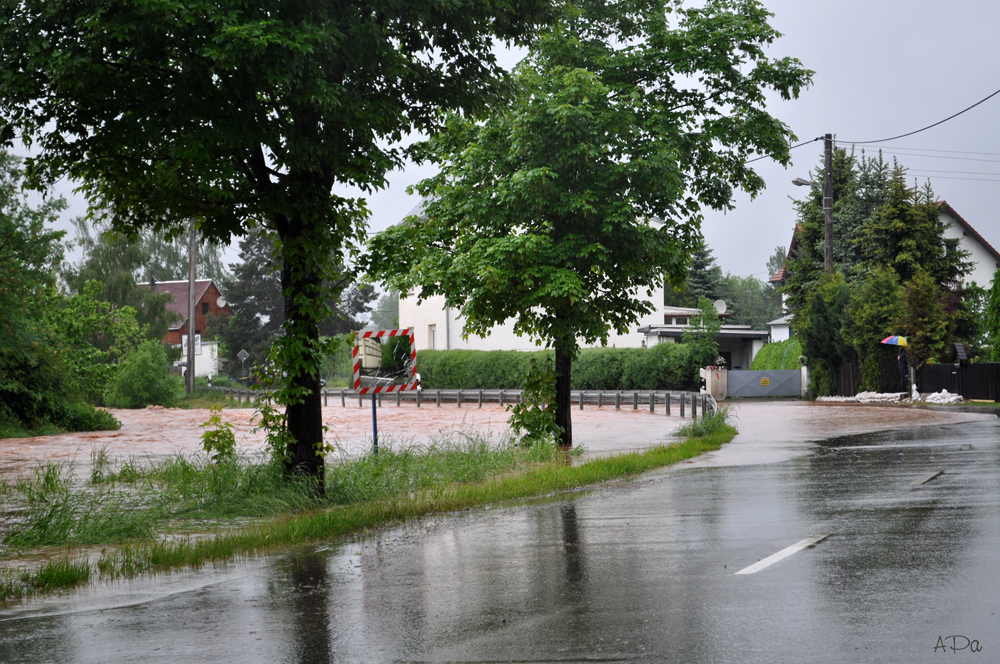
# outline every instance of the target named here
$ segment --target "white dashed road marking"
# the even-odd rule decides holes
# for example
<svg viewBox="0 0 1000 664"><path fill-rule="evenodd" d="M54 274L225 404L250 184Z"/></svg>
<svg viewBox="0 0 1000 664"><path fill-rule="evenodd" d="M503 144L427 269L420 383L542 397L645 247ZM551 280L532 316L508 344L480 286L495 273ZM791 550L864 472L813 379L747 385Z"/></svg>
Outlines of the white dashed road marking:
<svg viewBox="0 0 1000 664"><path fill-rule="evenodd" d="M749 566L735 573L735 574L740 575L752 574L762 570L792 555L797 552L816 544L830 536L830 534L823 534L808 538L803 540Z"/></svg>
<svg viewBox="0 0 1000 664"><path fill-rule="evenodd" d="M938 470L926 474L917 479L910 483L910 486L917 486L927 482L933 479L942 474L943 474L943 470Z"/></svg>

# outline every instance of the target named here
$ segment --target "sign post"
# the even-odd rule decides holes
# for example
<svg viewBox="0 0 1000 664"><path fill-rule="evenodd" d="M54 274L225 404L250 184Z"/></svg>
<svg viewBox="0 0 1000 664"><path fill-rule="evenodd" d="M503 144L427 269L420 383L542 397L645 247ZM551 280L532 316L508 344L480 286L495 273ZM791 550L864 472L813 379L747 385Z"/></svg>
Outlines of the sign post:
<svg viewBox="0 0 1000 664"><path fill-rule="evenodd" d="M412 328L387 330L370 330L359 333L353 351L353 367L354 389L358 396L370 393L372 397L373 443L374 454L378 454L377 408L376 395L380 393L390 393L417 389L416 351L414 341L414 333ZM382 361L382 345L393 337L406 338L409 348L404 357L394 357L390 363L384 365ZM396 347L403 345L400 341Z"/></svg>
<svg viewBox="0 0 1000 664"><path fill-rule="evenodd" d="M241 362L241 373L242 377L246 377L245 365L245 361L249 358L249 355L245 349L241 349L237 355L238 358Z"/></svg>

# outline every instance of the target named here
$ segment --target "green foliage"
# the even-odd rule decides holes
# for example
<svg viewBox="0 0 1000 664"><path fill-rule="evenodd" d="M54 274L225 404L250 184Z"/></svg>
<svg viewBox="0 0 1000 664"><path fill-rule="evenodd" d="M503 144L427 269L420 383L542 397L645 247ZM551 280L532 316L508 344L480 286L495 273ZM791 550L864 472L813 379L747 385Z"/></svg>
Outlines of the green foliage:
<svg viewBox="0 0 1000 664"><path fill-rule="evenodd" d="M718 344L717 337L722 325L720 318L712 302L708 298L702 297L699 303L700 315L692 317L689 325L684 329L682 338L684 345L690 348L695 367L694 377L698 376L697 370L703 367L715 365L718 354Z"/></svg>
<svg viewBox="0 0 1000 664"><path fill-rule="evenodd" d="M664 305L681 307L696 308L701 297L706 297L713 301L722 298L722 270L715 262L712 250L703 243L692 254L686 277L682 285L675 288L669 281L664 284Z"/></svg>
<svg viewBox="0 0 1000 664"><path fill-rule="evenodd" d="M843 329L845 341L853 347L858 355L861 367L861 377L859 389L863 391L879 391L879 362L895 357L896 350L880 343L883 338L898 333L897 328L902 307L902 289L898 276L892 267L878 266L873 269L861 286L851 293L849 307L849 319Z"/></svg>
<svg viewBox="0 0 1000 664"><path fill-rule="evenodd" d="M888 186L886 202L878 208L862 229L860 241L865 262L869 270L882 266L892 267L904 283L914 279L918 271L926 271L933 282L943 286L958 287L962 282L962 278L969 268L968 253L960 249L960 238L945 238L935 195L928 184L921 190L908 188L905 181L905 170L897 165L893 171Z"/></svg>
<svg viewBox="0 0 1000 664"><path fill-rule="evenodd" d="M108 383L104 397L105 403L114 408L143 408L149 405L171 406L176 403L181 385L180 378L170 374L170 367L161 343L153 341L146 341L133 353L125 359L114 378Z"/></svg>
<svg viewBox="0 0 1000 664"><path fill-rule="evenodd" d="M803 353L801 344L797 336L784 341L771 343L765 346L755 355L750 370L792 370L801 368L799 360Z"/></svg>
<svg viewBox="0 0 1000 664"><path fill-rule="evenodd" d="M469 350L435 351L418 351L417 363L422 385L425 389L519 389L521 385L521 377L528 372L532 359L544 360L552 355L551 351L528 352L506 351L473 351Z"/></svg>
<svg viewBox="0 0 1000 664"><path fill-rule="evenodd" d="M681 427L676 430L675 435L685 438L704 438L713 436L732 429L730 421L733 417L729 407L721 407L716 412L706 415L703 414L702 418Z"/></svg>
<svg viewBox="0 0 1000 664"><path fill-rule="evenodd" d="M331 307L351 281L342 270L348 250L365 242L366 202L334 194L335 185L351 185L367 192L385 185L385 173L403 162L398 143L407 133L433 130L445 111L474 117L508 90L493 51L495 40L523 46L552 15L552 0L496 0L384 2L363 10L324 0L307 2L220 0L173 3L139 0L110 10L104 1L90 0L53 6L44 0L7 2L0 26L0 145L18 138L35 148L27 166L32 185L43 186L69 175L97 209L113 211L113 228L129 236L145 228L181 230L191 218L205 239L227 241L263 224L276 234L276 259L281 265L285 320L270 356L285 376L272 395L287 408L284 425L294 440L294 466L320 479L324 468L313 452L323 439L318 371L328 346L320 340L322 324L331 318Z"/></svg>
<svg viewBox="0 0 1000 664"><path fill-rule="evenodd" d="M399 293L389 289L378 301L372 312L371 319L371 325L378 329L397 329L399 326Z"/></svg>
<svg viewBox="0 0 1000 664"><path fill-rule="evenodd" d="M575 362L571 383L572 390L685 390L695 387L698 366L695 361L690 347L683 344L662 343L650 348L619 349L615 348L595 348L581 349ZM528 372L532 361L543 362L552 357L552 352L484 351L458 350L454 351L419 351L418 364L424 389L518 389L521 385L521 376Z"/></svg>
<svg viewBox="0 0 1000 664"><path fill-rule="evenodd" d="M441 172L414 188L426 199L423 218L410 218L373 240L372 272L402 293L417 288L420 299L439 294L466 319L465 332L485 336L493 326L513 319L515 332L555 348L557 371L569 377L580 339L587 343L605 342L612 329L622 334L655 306L637 296L666 280L673 285L682 282L690 254L700 247L701 208L730 208L735 187L756 194L765 184L747 163L753 155L766 154L787 164L790 129L765 111L765 96L772 89L785 99L796 96L812 75L793 59L771 60L763 51L779 35L768 23L769 13L755 0L710 0L700 8L687 8L668 0L613 3L585 1L567 8L559 23L537 40L515 71L519 93L510 105L497 107L483 124L452 114L444 132L414 149L414 157L437 164ZM558 383L559 422L569 422L568 381ZM568 445L571 427L566 427L560 442Z"/></svg>
<svg viewBox="0 0 1000 664"><path fill-rule="evenodd" d="M522 439L522 444L529 446L537 441L553 442L559 438L562 428L556 424L555 402L556 394L556 374L553 361L547 356L540 367L536 358L531 358L529 370L522 376L521 385L523 392L523 399L521 403L508 406L507 411L511 413L509 420L512 431Z"/></svg>
<svg viewBox="0 0 1000 664"><path fill-rule="evenodd" d="M987 305L985 315L987 332L991 346L991 361L1000 362L1000 268L994 274L989 292Z"/></svg>
<svg viewBox="0 0 1000 664"><path fill-rule="evenodd" d="M235 457L236 453L236 443L233 423L223 422L221 418L222 406L211 406L210 411L210 419L199 426L207 428L201 436L203 449L215 463L220 463Z"/></svg>
<svg viewBox="0 0 1000 664"><path fill-rule="evenodd" d="M411 349L408 336L396 336L384 338L381 345L381 359L383 370L389 370L398 372L402 372L404 368L410 361Z"/></svg>
<svg viewBox="0 0 1000 664"><path fill-rule="evenodd" d="M92 297L99 284L91 284L85 294L67 297L56 290L55 277L63 255L60 241L64 233L45 228L65 206L63 199L51 198L32 208L23 194L23 173L18 159L0 150L0 421L0 428L10 432L50 432L53 427L75 430L111 429L119 427L116 419L83 403L84 397L98 395L120 359L134 347L139 331L130 308L113 313Z"/></svg>
<svg viewBox="0 0 1000 664"><path fill-rule="evenodd" d="M720 299L726 302L729 316L725 322L734 325L749 325L756 330L767 329L767 323L782 316L781 296L772 285L765 283L753 276L742 277L728 273L720 282Z"/></svg>
<svg viewBox="0 0 1000 664"><path fill-rule="evenodd" d="M807 310L796 318L793 324L810 368L811 390L818 395L830 395L837 391L839 377L839 366L848 356L848 349L842 335L842 326L850 296L850 290L842 276L836 273L822 276Z"/></svg>
<svg viewBox="0 0 1000 664"><path fill-rule="evenodd" d="M906 186L906 171L899 163L887 164L880 154L873 158L837 150L834 154L834 264L841 277L823 275L822 167L812 178L814 185L809 198L797 203L798 224L784 292L788 295L787 304L794 314L793 327L800 335L818 393L826 394L835 388L840 362L853 362L856 355L861 364L861 389L877 389L880 362L891 358L894 352L877 343L886 336L911 330L923 336L926 343L918 342L917 356L921 360L942 359L948 342L942 335L957 334L974 344L983 337L973 313L978 290L961 282L969 267L968 254L959 248L959 239L945 237L938 204L929 183L920 189ZM841 279L851 294L846 307L832 291L834 279Z"/></svg>
<svg viewBox="0 0 1000 664"><path fill-rule="evenodd" d="M918 367L930 360L941 361L947 359L954 331L954 318L949 314L946 293L935 281L929 272L918 269L911 280L904 287L901 310L898 322L900 332L907 337L909 361L911 366Z"/></svg>

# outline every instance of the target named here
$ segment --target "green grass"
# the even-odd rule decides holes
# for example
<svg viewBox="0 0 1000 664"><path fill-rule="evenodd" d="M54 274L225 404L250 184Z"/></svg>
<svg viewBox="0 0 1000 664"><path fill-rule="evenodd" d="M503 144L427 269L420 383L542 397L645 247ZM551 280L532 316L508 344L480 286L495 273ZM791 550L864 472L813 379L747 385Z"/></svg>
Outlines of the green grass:
<svg viewBox="0 0 1000 664"><path fill-rule="evenodd" d="M74 482L71 468L49 464L38 468L32 478L0 487L2 502L26 510L26 517L5 536L4 545L14 548L45 545L118 544L103 551L93 570L69 559L50 563L36 572L9 573L0 579L0 600L85 582L91 577L116 578L264 553L297 544L336 538L437 512L447 512L536 497L630 477L717 449L737 433L727 422L728 412L697 422L697 429L687 429L684 441L642 452L596 459L572 466L549 444L539 444L528 448L471 438L458 442L442 442L427 446L383 446L380 454L336 461L329 466L326 497L317 499L305 484L287 481L276 467L262 459L241 457L226 465L175 457L159 464L143 465L131 460L111 462L104 451L95 454L93 474L86 482ZM208 530L213 535L187 536L177 533ZM59 562L64 568L48 568Z"/></svg>
<svg viewBox="0 0 1000 664"><path fill-rule="evenodd" d="M34 429L26 429L17 425L6 423L0 423L0 439L7 438L26 438L30 437L55 435L65 431L56 425L46 424Z"/></svg>

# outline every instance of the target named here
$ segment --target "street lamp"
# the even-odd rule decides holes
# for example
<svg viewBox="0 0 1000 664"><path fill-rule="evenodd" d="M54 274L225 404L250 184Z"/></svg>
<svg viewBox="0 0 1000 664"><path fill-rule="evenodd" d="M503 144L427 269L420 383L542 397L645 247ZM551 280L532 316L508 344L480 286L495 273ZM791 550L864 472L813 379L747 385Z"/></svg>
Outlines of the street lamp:
<svg viewBox="0 0 1000 664"><path fill-rule="evenodd" d="M832 209L833 205L832 162L832 134L824 135L825 151L824 195L823 200L825 257L824 272L830 274L833 270L833 224ZM814 182L800 178L796 178L791 182L797 186L815 185Z"/></svg>

